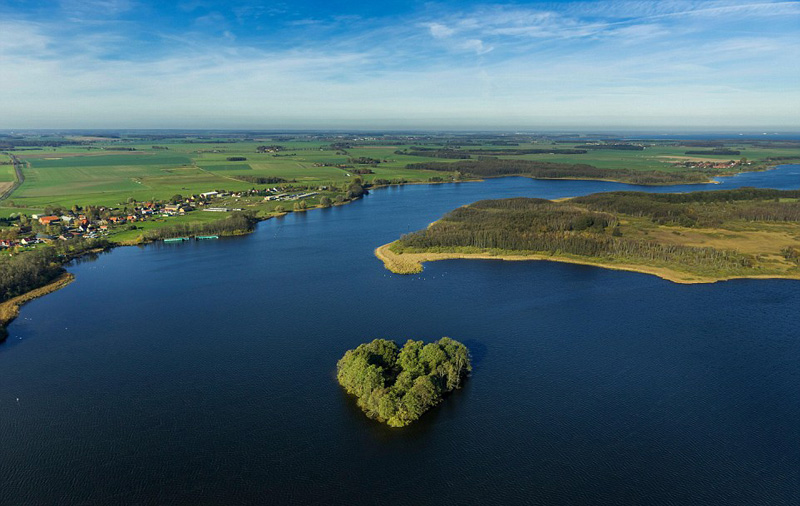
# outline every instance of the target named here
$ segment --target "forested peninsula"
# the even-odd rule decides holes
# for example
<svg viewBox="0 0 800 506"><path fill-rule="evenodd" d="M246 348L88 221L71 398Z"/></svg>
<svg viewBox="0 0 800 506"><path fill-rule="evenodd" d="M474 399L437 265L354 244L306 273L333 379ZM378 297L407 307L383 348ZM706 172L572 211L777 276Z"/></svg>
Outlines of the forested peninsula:
<svg viewBox="0 0 800 506"><path fill-rule="evenodd" d="M737 278L800 278L800 190L785 191L766 189L743 188L735 190L666 194L631 192L599 193L558 202L533 198L518 198L480 201L452 211L426 229L404 235L399 240L376 249L376 254L389 270L398 273L414 273L422 271L422 262L458 258L494 258L512 260L548 260L583 264L648 273L679 283L704 283Z"/></svg>
<svg viewBox="0 0 800 506"><path fill-rule="evenodd" d="M377 339L347 351L337 364L337 380L347 393L356 396L358 405L367 416L394 427L403 427L416 420L432 407L440 403L445 395L460 387L471 369L469 353L464 344L444 336L436 342L425 344L421 341L408 340L401 349L394 341Z"/></svg>

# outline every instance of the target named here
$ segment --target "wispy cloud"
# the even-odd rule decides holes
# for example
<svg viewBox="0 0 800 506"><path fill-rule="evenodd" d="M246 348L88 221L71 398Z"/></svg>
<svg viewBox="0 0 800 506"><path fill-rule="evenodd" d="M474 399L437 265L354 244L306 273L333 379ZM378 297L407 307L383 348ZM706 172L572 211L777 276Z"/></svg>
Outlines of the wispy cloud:
<svg viewBox="0 0 800 506"><path fill-rule="evenodd" d="M114 17L132 10L138 5L134 0L61 0L59 3L62 10L75 19L82 17Z"/></svg>
<svg viewBox="0 0 800 506"><path fill-rule="evenodd" d="M250 2L229 7L214 1L186 2L161 24L153 13L154 6L122 0L62 3L63 11L51 17L0 8L0 34L0 57L7 71L0 74L0 95L6 99L0 127L93 126L256 127L357 125L371 126L528 127L567 124L683 124L716 123L798 125L795 111L800 110L798 29L800 2L612 2L522 5L489 5L431 4L422 9L379 17L360 14L320 15L277 4L267 9ZM75 12L75 21L63 21L68 12Z"/></svg>
<svg viewBox="0 0 800 506"><path fill-rule="evenodd" d="M427 26L430 32L431 36L438 39L445 38L452 36L456 31L455 29L451 28L440 23L434 23L436 22L424 24L423 26Z"/></svg>

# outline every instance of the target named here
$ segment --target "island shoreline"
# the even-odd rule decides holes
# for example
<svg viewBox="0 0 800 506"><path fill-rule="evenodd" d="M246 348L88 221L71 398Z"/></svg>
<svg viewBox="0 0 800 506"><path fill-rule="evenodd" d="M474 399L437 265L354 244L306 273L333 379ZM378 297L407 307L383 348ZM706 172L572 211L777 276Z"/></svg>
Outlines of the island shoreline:
<svg viewBox="0 0 800 506"><path fill-rule="evenodd" d="M385 268L394 274L417 274L423 272L423 263L445 260L463 259L481 260L528 261L547 261L590 266L613 270L625 271L653 275L677 284L708 284L738 279L783 279L800 280L798 276L762 275L719 277L707 277L686 273L663 267L650 267L642 265L628 264L610 264L602 262L564 256L536 253L529 254L497 253L489 251L479 253L439 252L406 253L400 254L394 252L389 248L398 241L394 241L374 249L374 255L383 262Z"/></svg>

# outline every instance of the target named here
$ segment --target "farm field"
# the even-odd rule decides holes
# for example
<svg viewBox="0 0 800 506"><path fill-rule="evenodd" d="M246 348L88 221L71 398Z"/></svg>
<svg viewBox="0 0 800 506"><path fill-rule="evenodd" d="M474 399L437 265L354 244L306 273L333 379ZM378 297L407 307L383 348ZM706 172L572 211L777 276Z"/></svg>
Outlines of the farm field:
<svg viewBox="0 0 800 506"><path fill-rule="evenodd" d="M4 162L0 166L0 184L5 183L10 183L15 181L15 173L13 165L10 162L11 158L7 155L0 154L0 162Z"/></svg>
<svg viewBox="0 0 800 506"><path fill-rule="evenodd" d="M34 138L45 147L21 147L7 151L25 162L25 181L9 198L0 203L0 218L19 212L36 213L47 207L96 206L118 207L132 199L139 201L165 200L177 194L188 195L217 190L238 191L271 185L256 182L279 178L288 187L296 186L300 189L330 188L341 192L357 177L368 183L449 181L455 173L407 168L409 164L457 162L456 158L435 157L434 153L440 149L468 159L504 159L591 165L601 169L622 169L678 173L689 170L678 162L725 162L747 158L735 171L781 163L770 160L800 160L800 145L794 142L729 141L694 145L671 141L637 141L644 150L586 149L587 140L564 141L540 136L403 135L383 137L311 134L253 137L234 134L200 136L178 135L149 139L131 134L113 138L89 135L65 137L53 134ZM13 166L0 164L0 185L14 181ZM518 154L520 150L570 150L585 149L586 153L556 153ZM740 154L715 154L712 150L725 148ZM273 203L255 206L267 211L275 207ZM687 151L701 151L707 154L687 154Z"/></svg>
<svg viewBox="0 0 800 506"><path fill-rule="evenodd" d="M733 150L741 151L739 155L687 155L685 151L696 150L703 150L703 148L694 148L690 149L684 146L657 146L648 147L643 151L594 150L586 154L563 155L551 154L521 155L519 159L546 161L561 163L587 163L604 169L623 168L646 171L657 170L674 172L685 170L682 166L675 166L675 162L688 161L701 161L720 162L745 158L753 162L770 158L800 155L800 149L775 149L761 148L744 145L736 145L726 146ZM580 145L561 144L557 147L565 149L572 148ZM532 145L530 148L543 147Z"/></svg>
<svg viewBox="0 0 800 506"><path fill-rule="evenodd" d="M169 150L153 150L153 146L129 145L132 150L111 154L82 146L49 148L45 151L18 151L14 153L26 162L24 183L9 199L17 206L40 209L46 206L97 205L116 206L131 198L138 200L166 199L176 194L195 194L223 188L229 191L250 189L253 183L236 179L240 175L258 178L281 178L301 185L345 185L359 175L347 170L322 164L346 164L349 157L373 154L370 150L363 150L364 154L337 155L329 149L321 150L326 143L294 143L286 148L288 155L275 156L265 153L256 153L257 143L181 143L168 145ZM407 163L430 158L402 157L373 169L374 173L362 178L368 182L375 179L405 179L413 181L423 181L436 176L435 172L404 169ZM227 161L231 157L245 157L246 161ZM13 168L9 168L9 177L13 180ZM391 149L382 151L381 155L392 153Z"/></svg>

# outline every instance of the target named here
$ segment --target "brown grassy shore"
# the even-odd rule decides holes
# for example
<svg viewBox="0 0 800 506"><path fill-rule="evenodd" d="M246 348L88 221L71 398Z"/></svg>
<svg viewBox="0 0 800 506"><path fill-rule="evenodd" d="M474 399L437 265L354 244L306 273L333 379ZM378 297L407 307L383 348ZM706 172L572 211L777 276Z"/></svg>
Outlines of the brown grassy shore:
<svg viewBox="0 0 800 506"><path fill-rule="evenodd" d="M7 337L5 328L18 316L20 307L26 303L34 299L53 292L67 285L73 281L75 276L70 273L66 272L48 284L30 291L1 303L0 304L0 341Z"/></svg>
<svg viewBox="0 0 800 506"><path fill-rule="evenodd" d="M456 252L432 253L428 252L399 254L391 250L393 242L376 248L375 256L383 262L386 269L397 274L415 274L423 271L423 263L442 260L459 259L486 259L512 261L550 261L600 267L608 269L643 273L653 275L672 282L682 284L691 284L712 283L734 279L800 279L800 275L796 274L778 275L760 275L717 277L709 277L675 270L670 268L620 263L605 263L601 261L583 258L535 253L525 254L511 254L495 251L488 251L476 253Z"/></svg>

